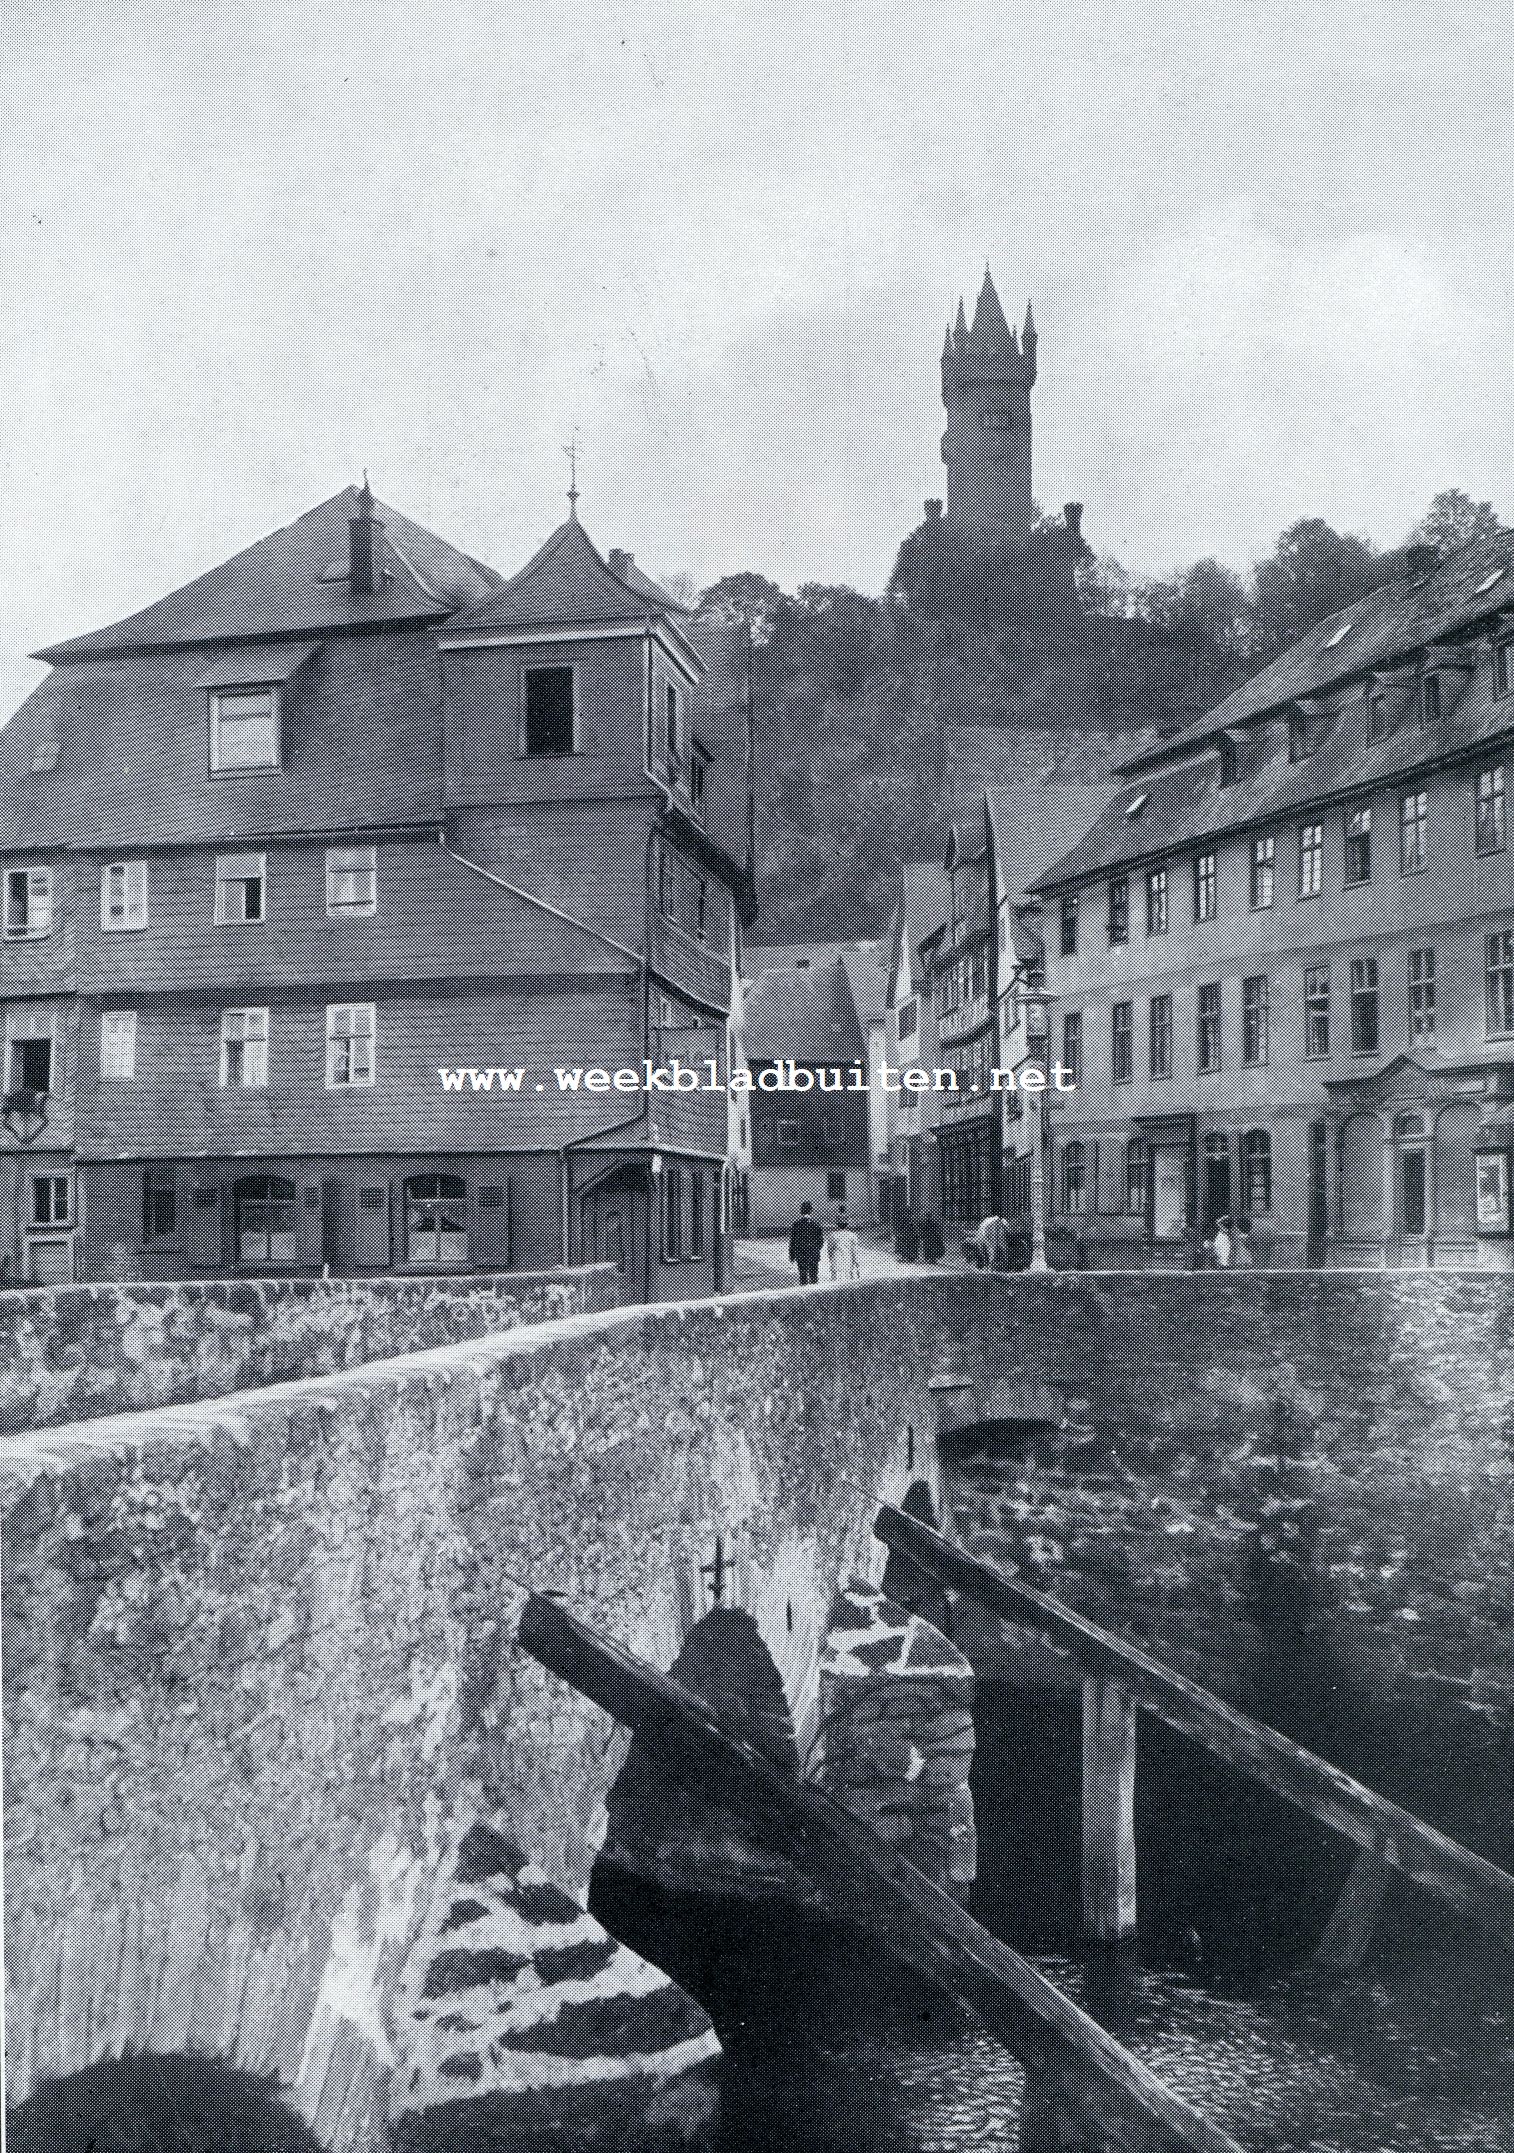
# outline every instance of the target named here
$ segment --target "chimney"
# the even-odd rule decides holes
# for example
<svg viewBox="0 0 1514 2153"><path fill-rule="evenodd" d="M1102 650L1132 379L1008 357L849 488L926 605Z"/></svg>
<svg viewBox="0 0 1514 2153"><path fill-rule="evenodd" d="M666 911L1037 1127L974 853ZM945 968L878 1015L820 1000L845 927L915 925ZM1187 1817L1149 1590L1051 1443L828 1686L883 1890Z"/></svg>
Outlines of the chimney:
<svg viewBox="0 0 1514 2153"><path fill-rule="evenodd" d="M929 498L924 503L924 511L927 524L935 524L940 522L943 512L943 504L939 498Z"/></svg>
<svg viewBox="0 0 1514 2153"><path fill-rule="evenodd" d="M633 557L630 552L619 548L610 548L607 557L607 562L610 572L621 581L626 581L633 566Z"/></svg>
<svg viewBox="0 0 1514 2153"><path fill-rule="evenodd" d="M1063 514L1065 529L1076 546L1083 545L1082 526L1083 503L1079 502L1069 502L1064 505Z"/></svg>
<svg viewBox="0 0 1514 2153"><path fill-rule="evenodd" d="M373 513L375 505L365 470L362 488L358 496L357 513L349 519L349 585L353 595L372 596L381 590L383 578L379 560L379 548L384 525Z"/></svg>

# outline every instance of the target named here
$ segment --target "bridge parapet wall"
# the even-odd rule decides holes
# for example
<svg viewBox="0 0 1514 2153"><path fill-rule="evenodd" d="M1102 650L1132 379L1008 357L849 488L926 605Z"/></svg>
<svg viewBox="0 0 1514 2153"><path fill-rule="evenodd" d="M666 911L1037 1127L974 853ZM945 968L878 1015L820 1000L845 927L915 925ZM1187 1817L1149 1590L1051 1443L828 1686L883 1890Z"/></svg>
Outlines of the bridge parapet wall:
<svg viewBox="0 0 1514 2153"><path fill-rule="evenodd" d="M576 1318L276 1389L18 1436L2 1446L9 2096L126 2051L208 2054L277 2081L331 2149L378 2143L390 2083L405 2075L402 2002L416 1984L410 1957L470 1826L501 1831L582 1903L622 1745L597 1713L512 1647L525 1582L552 1587L634 1650L666 1666L711 1600L718 1542L723 1597L750 1610L783 1679L796 1726L817 1719L818 1660L837 1577L878 1568L871 1516L925 1469L928 1354L945 1282L917 1293L782 1294Z"/></svg>
<svg viewBox="0 0 1514 2153"><path fill-rule="evenodd" d="M299 1379L507 1329L612 1307L618 1298L614 1267L600 1265L536 1273L336 1279L255 1279L0 1290L0 1431L13 1431L215 1397L258 1386Z"/></svg>

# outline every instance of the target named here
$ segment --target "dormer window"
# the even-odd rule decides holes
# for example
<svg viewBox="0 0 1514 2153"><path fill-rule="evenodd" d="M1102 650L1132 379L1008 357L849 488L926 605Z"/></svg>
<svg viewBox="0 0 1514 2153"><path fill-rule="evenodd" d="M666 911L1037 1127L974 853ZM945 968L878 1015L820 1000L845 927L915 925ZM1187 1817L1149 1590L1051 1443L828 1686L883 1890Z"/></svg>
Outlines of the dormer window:
<svg viewBox="0 0 1514 2153"><path fill-rule="evenodd" d="M1222 788L1235 783L1238 767L1238 755L1236 743L1230 735L1221 733L1217 742L1219 761L1219 781Z"/></svg>
<svg viewBox="0 0 1514 2153"><path fill-rule="evenodd" d="M1290 762L1297 762L1307 758L1314 751L1315 741L1312 726L1307 715L1301 711L1293 711L1288 716L1288 758Z"/></svg>
<svg viewBox="0 0 1514 2153"><path fill-rule="evenodd" d="M280 716L280 690L275 684L224 687L210 690L210 768L215 773L229 773L278 768L281 762Z"/></svg>
<svg viewBox="0 0 1514 2153"><path fill-rule="evenodd" d="M1378 689L1369 692L1367 699L1367 733L1369 742L1375 742L1385 737L1388 731L1388 700L1385 691Z"/></svg>
<svg viewBox="0 0 1514 2153"><path fill-rule="evenodd" d="M1437 671L1430 671L1424 675L1421 684L1421 719L1426 726L1439 723L1442 713L1441 677Z"/></svg>
<svg viewBox="0 0 1514 2153"><path fill-rule="evenodd" d="M576 744L574 670L573 666L525 667L523 674L522 754L529 757L573 754Z"/></svg>
<svg viewBox="0 0 1514 2153"><path fill-rule="evenodd" d="M1495 697L1501 699L1514 692L1514 636L1507 636L1495 644L1493 654L1493 677Z"/></svg>

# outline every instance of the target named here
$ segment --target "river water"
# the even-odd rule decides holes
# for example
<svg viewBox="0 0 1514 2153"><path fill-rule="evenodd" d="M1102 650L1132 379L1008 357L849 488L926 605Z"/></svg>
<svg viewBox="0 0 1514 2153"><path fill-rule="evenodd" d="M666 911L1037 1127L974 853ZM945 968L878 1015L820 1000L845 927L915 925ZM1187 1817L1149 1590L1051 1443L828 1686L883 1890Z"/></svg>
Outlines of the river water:
<svg viewBox="0 0 1514 2153"><path fill-rule="evenodd" d="M981 1848L972 1911L1250 2153L1514 2153L1514 1958L1395 1883L1373 1948L1361 1970L1347 1976L1315 1967L1310 1958L1353 1853L1322 1828L1143 1721L1137 1816L1141 1927L1140 1952L1079 1954L1076 1704L980 1692L975 1792ZM960 2153L1015 2146L1021 2074L1001 2046L943 2000L882 1969L864 1944L779 1932L742 1936L742 1985L750 2007L721 2029L726 2055L719 2153Z"/></svg>

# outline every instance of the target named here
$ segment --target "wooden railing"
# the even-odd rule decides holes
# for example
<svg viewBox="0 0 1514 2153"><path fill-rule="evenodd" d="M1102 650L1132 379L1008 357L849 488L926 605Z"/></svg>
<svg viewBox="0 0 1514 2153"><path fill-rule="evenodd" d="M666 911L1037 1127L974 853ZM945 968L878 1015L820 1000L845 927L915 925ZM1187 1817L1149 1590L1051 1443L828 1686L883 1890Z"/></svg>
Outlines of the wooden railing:
<svg viewBox="0 0 1514 2153"><path fill-rule="evenodd" d="M1319 1956L1335 1964L1351 1964L1364 1952L1390 1872L1398 1872L1510 1946L1514 1946L1514 1877L1348 1775L1047 1594L975 1560L935 1531L893 1507L884 1507L874 1525L878 1539L929 1577L1022 1629L1033 1630L1071 1655L1083 1673L1083 1888L1085 1927L1097 1939L1112 1940L1133 1932L1136 1912L1133 1820L1136 1711L1144 1710L1355 1843L1359 1852L1344 1893L1322 1941Z"/></svg>
<svg viewBox="0 0 1514 2153"><path fill-rule="evenodd" d="M821 1791L798 1780L750 1746L718 1708L592 1630L552 1601L533 1595L522 1614L517 1640L535 1658L658 1750L671 1774L682 1776L780 1842L789 1861L822 1889L837 1912L882 1940L897 1957L961 1999L1022 2063L1026 2076L1019 2153L1180 2153L1240 2153L1233 2140L1202 2117L1008 1946L994 1938L905 1859Z"/></svg>

